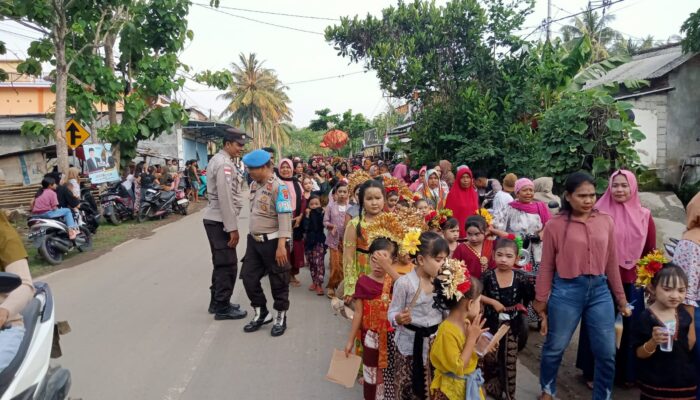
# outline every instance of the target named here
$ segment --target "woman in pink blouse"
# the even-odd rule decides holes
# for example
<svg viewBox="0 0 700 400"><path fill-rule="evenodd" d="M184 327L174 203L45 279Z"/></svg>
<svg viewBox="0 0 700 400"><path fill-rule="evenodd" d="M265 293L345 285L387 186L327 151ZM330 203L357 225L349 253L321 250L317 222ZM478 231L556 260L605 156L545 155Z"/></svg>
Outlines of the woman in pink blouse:
<svg viewBox="0 0 700 400"><path fill-rule="evenodd" d="M642 206L639 196L637 180L634 174L627 170L619 170L612 174L609 181L609 187L596 204L597 209L612 216L615 224L616 249L622 282L626 297L634 307L633 316L623 319L623 332L620 346L616 358L616 380L631 388L636 380L635 366L636 350L630 340L633 329L633 321L645 310L644 289L635 286L637 275L635 262L656 248L656 233L655 226L650 210ZM590 338L586 330L581 330L580 335L576 366L582 370L588 386L592 388L594 367L593 356L590 350Z"/></svg>
<svg viewBox="0 0 700 400"><path fill-rule="evenodd" d="M581 319L585 316L585 324L580 329L587 329L591 338L591 346L595 359L594 399L610 399L615 374L615 352L614 303L625 316L631 315L622 284L615 243L614 223L611 216L594 209L596 198L594 177L580 171L569 176L565 184L565 196L560 213L549 221L543 232L543 254L536 286L536 299L534 307L542 319L541 333L546 335L541 358L540 382L543 400L553 399L556 393L556 378L563 355Z"/></svg>

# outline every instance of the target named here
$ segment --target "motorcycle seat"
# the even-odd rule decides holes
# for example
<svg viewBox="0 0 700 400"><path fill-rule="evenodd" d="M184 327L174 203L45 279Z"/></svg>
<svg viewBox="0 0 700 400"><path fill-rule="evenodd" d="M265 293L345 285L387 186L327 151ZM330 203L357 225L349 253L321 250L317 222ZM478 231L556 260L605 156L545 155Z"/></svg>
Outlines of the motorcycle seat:
<svg viewBox="0 0 700 400"><path fill-rule="evenodd" d="M2 396L9 386L23 362L29 349L37 324L41 310L41 301L34 297L21 313L23 318L25 333L16 355L9 365L0 374L0 396Z"/></svg>

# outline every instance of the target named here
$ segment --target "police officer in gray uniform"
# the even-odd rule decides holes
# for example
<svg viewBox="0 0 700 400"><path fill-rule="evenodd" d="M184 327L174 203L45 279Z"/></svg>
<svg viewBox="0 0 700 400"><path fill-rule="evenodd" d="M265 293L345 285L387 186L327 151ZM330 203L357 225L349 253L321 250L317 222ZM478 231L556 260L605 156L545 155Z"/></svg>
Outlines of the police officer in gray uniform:
<svg viewBox="0 0 700 400"><path fill-rule="evenodd" d="M261 285L261 279L268 274L274 303L274 324L271 330L271 336L282 336L286 329L286 313L289 308L289 287L291 266L287 256L287 242L292 236L292 208L289 188L274 174L269 152L262 150L256 150L243 157L243 161L247 167L253 180L250 191L251 204L250 225L246 253L242 264L241 277L247 294L255 313L254 317L244 328L244 332L254 332L264 325L273 321L273 316L267 308L267 301Z"/></svg>
<svg viewBox="0 0 700 400"><path fill-rule="evenodd" d="M230 303L235 284L238 266L236 247L239 241L238 224L238 218L242 205L242 189L243 177L237 166L232 159L240 157L244 146L250 139L248 135L238 129L228 129L223 139L223 148L215 155L210 160L207 167L207 189L208 205L204 213L203 222L211 248L213 265L212 278L210 289L211 297L209 308L209 313L215 314L215 320L240 319L247 317L247 312L240 310L240 305Z"/></svg>

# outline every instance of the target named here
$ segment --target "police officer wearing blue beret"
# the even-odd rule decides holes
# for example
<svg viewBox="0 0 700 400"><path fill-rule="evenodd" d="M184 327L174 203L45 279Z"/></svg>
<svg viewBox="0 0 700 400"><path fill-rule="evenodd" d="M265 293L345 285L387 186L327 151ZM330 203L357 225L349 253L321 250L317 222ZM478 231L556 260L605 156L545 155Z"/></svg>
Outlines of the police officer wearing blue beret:
<svg viewBox="0 0 700 400"><path fill-rule="evenodd" d="M255 150L243 157L244 164L248 167L249 175L253 180L250 190L250 226L245 257L244 256L240 277L243 282L246 293L254 310L254 317L244 328L245 333L259 330L263 325L274 322L271 332L271 336L282 336L287 328L287 312L289 308L289 287L291 266L287 256L287 243L292 234L292 208L289 188L275 175L269 152L262 150ZM261 285L261 279L268 274L273 299L274 317L267 307L267 301Z"/></svg>

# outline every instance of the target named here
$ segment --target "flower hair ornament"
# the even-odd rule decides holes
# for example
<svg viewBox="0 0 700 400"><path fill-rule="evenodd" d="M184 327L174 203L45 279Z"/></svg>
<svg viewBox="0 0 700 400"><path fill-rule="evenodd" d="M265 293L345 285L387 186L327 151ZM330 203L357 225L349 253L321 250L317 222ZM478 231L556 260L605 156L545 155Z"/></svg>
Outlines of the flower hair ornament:
<svg viewBox="0 0 700 400"><path fill-rule="evenodd" d="M664 264L668 263L669 261L659 250L655 250L642 258L636 263L637 269L637 279L635 283L636 287L647 287L655 275L662 269Z"/></svg>
<svg viewBox="0 0 700 400"><path fill-rule="evenodd" d="M447 220L453 216L452 210L448 209L443 209L439 211L432 211L425 216L425 220L427 224L430 229L439 229L441 225L445 223Z"/></svg>
<svg viewBox="0 0 700 400"><path fill-rule="evenodd" d="M479 209L476 214L484 218L486 222L487 226L491 226L493 221L493 217L491 213L485 208L479 208Z"/></svg>
<svg viewBox="0 0 700 400"><path fill-rule="evenodd" d="M450 310L450 305L459 302L468 293L471 288L471 278L469 273L460 260L447 258L441 267L435 279L435 300L434 307L439 309Z"/></svg>

